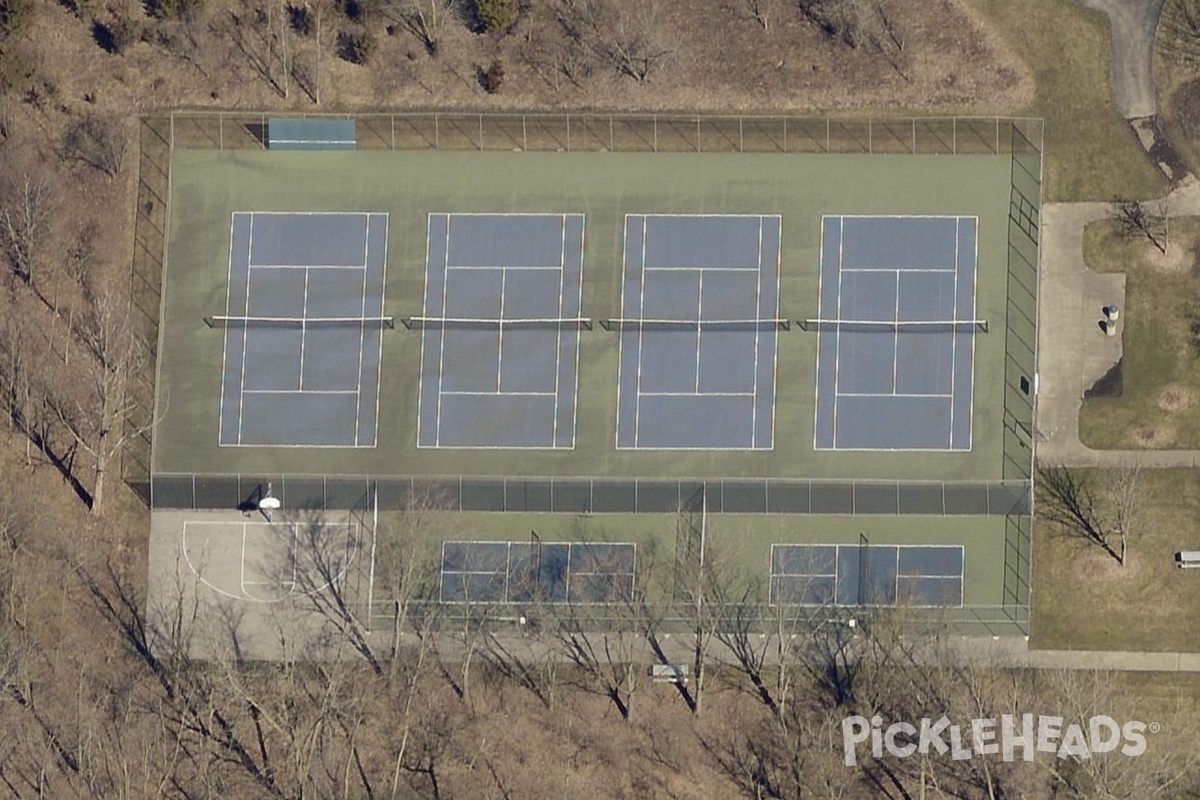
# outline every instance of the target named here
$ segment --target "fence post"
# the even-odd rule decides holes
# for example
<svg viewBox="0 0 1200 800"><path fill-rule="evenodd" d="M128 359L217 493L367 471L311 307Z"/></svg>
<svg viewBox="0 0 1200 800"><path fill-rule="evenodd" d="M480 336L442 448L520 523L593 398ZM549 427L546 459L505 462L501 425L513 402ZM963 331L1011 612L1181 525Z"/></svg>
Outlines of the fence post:
<svg viewBox="0 0 1200 800"><path fill-rule="evenodd" d="M523 114L522 117L522 150L528 152L527 122L527 116Z"/></svg>
<svg viewBox="0 0 1200 800"><path fill-rule="evenodd" d="M910 119L911 125L912 149L912 154L917 155L917 142L916 135L917 119L915 118Z"/></svg>
<svg viewBox="0 0 1200 800"><path fill-rule="evenodd" d="M565 119L566 123L566 142L565 146L567 152L571 152L570 129L570 116L568 112Z"/></svg>
<svg viewBox="0 0 1200 800"><path fill-rule="evenodd" d="M697 137L696 144L696 149L697 153L703 152L701 145L701 119L699 115L697 115L696 120Z"/></svg>
<svg viewBox="0 0 1200 800"><path fill-rule="evenodd" d="M653 115L652 119L653 123L653 152L658 152L658 126L657 115Z"/></svg>
<svg viewBox="0 0 1200 800"><path fill-rule="evenodd" d="M738 117L739 127L739 152L745 152L744 143L744 118L741 116Z"/></svg>
<svg viewBox="0 0 1200 800"><path fill-rule="evenodd" d="M440 151L440 142L439 119L439 114L435 113L434 115L435 129L435 150Z"/></svg>
<svg viewBox="0 0 1200 800"><path fill-rule="evenodd" d="M390 114L389 116L391 128L391 148L394 152L396 148L395 137L395 114Z"/></svg>
<svg viewBox="0 0 1200 800"><path fill-rule="evenodd" d="M609 115L610 139L610 143L609 152L615 152L615 144L614 127L614 123L612 115Z"/></svg>
<svg viewBox="0 0 1200 800"><path fill-rule="evenodd" d="M218 149L223 149L223 120L224 114L219 112L218 116L219 130L219 134Z"/></svg>
<svg viewBox="0 0 1200 800"><path fill-rule="evenodd" d="M872 118L868 118L868 154L873 154L873 122Z"/></svg>

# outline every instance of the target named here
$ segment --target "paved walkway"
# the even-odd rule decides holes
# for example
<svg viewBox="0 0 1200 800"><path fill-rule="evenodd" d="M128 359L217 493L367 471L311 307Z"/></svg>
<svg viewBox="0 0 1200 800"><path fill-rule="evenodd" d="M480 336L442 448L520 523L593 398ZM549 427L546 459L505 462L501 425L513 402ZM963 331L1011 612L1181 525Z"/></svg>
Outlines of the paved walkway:
<svg viewBox="0 0 1200 800"><path fill-rule="evenodd" d="M1040 274L1037 456L1039 463L1069 466L1118 466L1136 462L1147 468L1200 467L1200 450L1094 450L1080 442L1078 419L1084 393L1121 358L1121 322L1114 337L1107 336L1100 325L1103 306L1114 304L1124 308L1125 275L1096 273L1087 267L1083 255L1083 230L1088 223L1110 215L1108 203L1047 204L1043 208L1040 240L1042 265ZM1200 215L1200 182L1190 178L1168 196L1168 208L1173 216Z"/></svg>
<svg viewBox="0 0 1200 800"><path fill-rule="evenodd" d="M1109 17L1113 54L1113 67L1112 76L1117 108L1125 119L1134 119L1154 116L1157 112L1153 71L1153 53L1155 36L1165 0L1077 0L1081 5L1104 13Z"/></svg>

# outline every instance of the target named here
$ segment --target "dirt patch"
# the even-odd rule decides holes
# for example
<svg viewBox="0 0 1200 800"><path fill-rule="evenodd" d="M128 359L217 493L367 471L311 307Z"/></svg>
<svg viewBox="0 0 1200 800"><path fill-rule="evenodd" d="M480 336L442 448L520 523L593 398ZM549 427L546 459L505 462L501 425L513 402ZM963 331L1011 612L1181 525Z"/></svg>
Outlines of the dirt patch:
<svg viewBox="0 0 1200 800"><path fill-rule="evenodd" d="M1161 423L1157 424L1138 424L1129 430L1129 438L1134 446L1144 449L1162 449L1171 447L1175 441L1176 432L1173 426Z"/></svg>
<svg viewBox="0 0 1200 800"><path fill-rule="evenodd" d="M1159 395L1158 402L1159 408L1166 412L1173 413L1183 411L1190 407L1193 397L1193 392L1185 386L1173 384L1163 388Z"/></svg>
<svg viewBox="0 0 1200 800"><path fill-rule="evenodd" d="M1076 562L1079 576L1086 579L1113 580L1136 580L1141 571L1141 564L1132 548L1127 555L1124 567L1112 556L1097 547L1093 547L1079 556Z"/></svg>
<svg viewBox="0 0 1200 800"><path fill-rule="evenodd" d="M1119 397L1123 394L1123 385L1122 362L1120 360L1111 368L1084 393L1085 399Z"/></svg>
<svg viewBox="0 0 1200 800"><path fill-rule="evenodd" d="M1172 273L1184 273L1193 271L1196 265L1196 252L1191 248L1175 243L1170 243L1165 253L1152 246L1148 248L1144 263L1156 271Z"/></svg>

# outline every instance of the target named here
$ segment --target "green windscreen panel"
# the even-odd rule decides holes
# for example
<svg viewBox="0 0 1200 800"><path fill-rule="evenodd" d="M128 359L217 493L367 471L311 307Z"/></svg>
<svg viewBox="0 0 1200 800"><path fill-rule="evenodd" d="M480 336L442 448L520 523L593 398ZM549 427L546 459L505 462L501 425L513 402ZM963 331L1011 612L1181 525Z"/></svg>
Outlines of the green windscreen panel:
<svg viewBox="0 0 1200 800"><path fill-rule="evenodd" d="M319 119L273 118L269 120L268 135L268 147L272 150L354 150L357 145L355 121L350 119Z"/></svg>

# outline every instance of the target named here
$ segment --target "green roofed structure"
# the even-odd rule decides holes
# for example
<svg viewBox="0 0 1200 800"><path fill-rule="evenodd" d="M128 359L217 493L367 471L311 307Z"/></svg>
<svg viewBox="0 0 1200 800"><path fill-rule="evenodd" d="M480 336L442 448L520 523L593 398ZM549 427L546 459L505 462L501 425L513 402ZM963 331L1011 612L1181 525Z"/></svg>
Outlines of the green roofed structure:
<svg viewBox="0 0 1200 800"><path fill-rule="evenodd" d="M357 148L356 122L352 119L270 118L268 125L268 138L267 145L270 150L353 150Z"/></svg>

